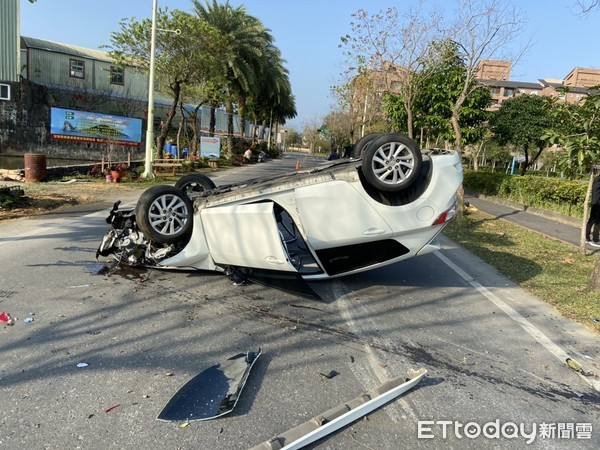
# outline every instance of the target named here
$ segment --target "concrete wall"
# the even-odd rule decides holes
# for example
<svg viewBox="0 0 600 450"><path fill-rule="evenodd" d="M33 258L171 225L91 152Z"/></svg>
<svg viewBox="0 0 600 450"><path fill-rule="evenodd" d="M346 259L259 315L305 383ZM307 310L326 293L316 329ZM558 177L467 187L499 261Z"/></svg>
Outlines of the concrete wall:
<svg viewBox="0 0 600 450"><path fill-rule="evenodd" d="M114 160L125 160L130 152L132 159L143 158L144 152L143 147L128 147L115 145L111 146L101 143L89 143L62 141L50 139L50 107L54 106L55 101L53 96L46 87L31 82L26 79L20 82L8 83L11 87L11 101L0 101L0 154L13 155L21 155L27 153L39 153L54 157L99 161L103 158Z"/></svg>

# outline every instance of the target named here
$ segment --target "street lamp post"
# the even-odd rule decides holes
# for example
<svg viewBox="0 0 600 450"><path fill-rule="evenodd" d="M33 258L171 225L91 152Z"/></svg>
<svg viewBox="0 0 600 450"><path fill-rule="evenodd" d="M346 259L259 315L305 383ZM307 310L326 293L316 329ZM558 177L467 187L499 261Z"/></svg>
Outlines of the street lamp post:
<svg viewBox="0 0 600 450"><path fill-rule="evenodd" d="M142 175L145 178L155 178L152 170L153 154L153 143L154 139L153 134L154 112L154 85L155 63L156 30L157 0L153 0L152 21L150 58L149 79L148 107L147 120L146 142L145 149L145 169Z"/></svg>
<svg viewBox="0 0 600 450"><path fill-rule="evenodd" d="M267 149L270 150L271 146L272 125L273 119L273 111L271 107L270 117L269 128L268 142L267 145Z"/></svg>
<svg viewBox="0 0 600 450"><path fill-rule="evenodd" d="M361 134L361 138L364 137L365 133L365 127L367 116L368 95L368 88L367 88L365 96L365 101L362 120Z"/></svg>

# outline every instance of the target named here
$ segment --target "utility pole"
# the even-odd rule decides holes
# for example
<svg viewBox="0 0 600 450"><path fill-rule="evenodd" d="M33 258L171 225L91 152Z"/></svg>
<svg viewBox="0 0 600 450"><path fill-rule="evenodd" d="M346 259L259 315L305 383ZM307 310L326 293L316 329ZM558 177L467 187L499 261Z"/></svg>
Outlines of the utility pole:
<svg viewBox="0 0 600 450"><path fill-rule="evenodd" d="M147 124L145 154L145 169L142 175L143 178L155 178L152 170L154 137L153 133L154 111L154 85L155 63L156 29L157 0L153 0L152 20L151 39L150 61L149 76L149 83Z"/></svg>

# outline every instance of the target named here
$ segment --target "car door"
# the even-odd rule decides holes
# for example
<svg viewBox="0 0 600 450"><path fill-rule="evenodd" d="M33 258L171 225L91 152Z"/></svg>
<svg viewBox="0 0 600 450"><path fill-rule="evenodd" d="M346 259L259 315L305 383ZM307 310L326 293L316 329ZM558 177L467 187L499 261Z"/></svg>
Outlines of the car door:
<svg viewBox="0 0 600 450"><path fill-rule="evenodd" d="M357 190L348 182L338 180L295 189L295 193L297 206L306 235L307 241L316 250L355 244L379 241L389 238L392 233L391 228L381 216Z"/></svg>
<svg viewBox="0 0 600 450"><path fill-rule="evenodd" d="M261 203L226 205L203 209L201 215L206 238L211 256L217 265L229 265L292 272L297 272L290 262L275 219L273 202L259 202Z"/></svg>

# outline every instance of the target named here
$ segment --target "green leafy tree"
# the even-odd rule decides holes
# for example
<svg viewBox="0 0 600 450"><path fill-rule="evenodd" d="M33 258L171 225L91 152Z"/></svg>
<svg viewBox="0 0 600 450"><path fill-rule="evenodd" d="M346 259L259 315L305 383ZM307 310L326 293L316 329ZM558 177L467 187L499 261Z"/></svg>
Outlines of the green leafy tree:
<svg viewBox="0 0 600 450"><path fill-rule="evenodd" d="M256 132L258 125L262 125L271 128L273 123L285 124L286 120L296 116L295 102L292 92L287 70L284 66L284 62L281 56L281 52L274 46L265 47L266 57L270 63L259 66L257 76L257 83L255 87L249 94L248 108L251 112L254 125L253 139L257 137Z"/></svg>
<svg viewBox="0 0 600 450"><path fill-rule="evenodd" d="M493 115L490 124L496 140L502 145L511 144L518 150L524 153L525 160L521 167L521 175L525 174L527 169L537 160L547 146L544 136L547 130L553 126L553 119L549 108L551 100L547 97L532 95L522 95L505 100Z"/></svg>
<svg viewBox="0 0 600 450"><path fill-rule="evenodd" d="M421 136L421 145L429 146L441 140L449 140L453 134L449 120L451 116L451 96L448 88L456 89L457 83L462 80L461 76L463 63L456 51L456 47L450 41L444 40L431 43L430 51L440 56L436 58L432 58L425 70L431 75L420 79L419 93L414 100L414 126ZM401 124L406 121L407 112L402 97L402 93L389 95L386 100L386 108L387 116L400 130L405 131Z"/></svg>
<svg viewBox="0 0 600 450"><path fill-rule="evenodd" d="M210 77L219 57L228 53L217 31L188 13L178 10L161 9L157 14L156 27L163 30L179 30L180 34L167 31L156 32L155 73L160 90L170 95L172 101L166 117L161 126L161 130L156 140L159 157L162 157L164 145L173 120L176 114L183 87L187 85L199 84ZM138 21L134 18L127 18L120 21L120 31L111 33L110 55L119 66L134 66L149 71L152 19L145 19Z"/></svg>
<svg viewBox="0 0 600 450"><path fill-rule="evenodd" d="M415 99L414 106L415 128L421 131L422 141L420 146L428 146L437 145L442 141L455 141L455 134L452 124L453 108L457 98L462 92L466 76L466 67L455 42L447 41L431 44L439 58L430 60L434 67L424 69L430 74L422 78L419 93ZM473 79L474 87L469 89L469 95L460 107L460 118L459 122L463 141L466 146L473 146L482 142L487 129L486 122L489 115L486 109L490 104L491 96L488 90L480 86L476 86ZM403 122L406 111L399 95L390 95L387 100L386 107L388 118L399 127Z"/></svg>
<svg viewBox="0 0 600 450"><path fill-rule="evenodd" d="M507 148L498 144L498 143L492 140L486 142L483 151L484 151L483 156L485 161L491 163L492 167L492 171L495 171L497 164L501 164L504 168L509 164L512 159L512 156Z"/></svg>
<svg viewBox="0 0 600 450"><path fill-rule="evenodd" d="M247 103L253 99L257 113L268 97L267 91L279 82L276 95L287 95L286 100L279 103L280 108L273 113L294 117L296 113L290 89L286 85L287 72L283 68L283 63L269 30L265 28L260 20L248 14L244 6L233 8L229 3L219 4L214 0L203 5L198 0L194 0L195 11L198 17L217 31L226 44L229 51L218 58L217 65L222 76L225 80L224 93L224 101L228 116L228 149L233 147L233 114L236 108L241 117L245 117Z"/></svg>
<svg viewBox="0 0 600 450"><path fill-rule="evenodd" d="M391 7L374 14L370 14L362 8L352 15L353 19L351 26L352 32L341 38L341 45L348 60L348 71L357 74L352 81L351 95L364 100L362 114L356 114L363 119L361 125L363 129L368 117L375 117L380 108L380 99L386 94L393 91L399 92L398 102L402 104L404 123L402 128L409 137L413 138L413 106L418 93L421 79L428 76L427 67L431 67L430 58L435 56L430 47L430 43L438 39L440 16L435 13L425 13L420 9L421 5L417 5L401 17L396 8Z"/></svg>
<svg viewBox="0 0 600 450"><path fill-rule="evenodd" d="M552 113L555 119L555 126L543 136L551 144L555 144L567 150L561 167L570 174L574 174L576 167L580 171L589 170L588 188L586 195L580 242L580 252L585 254L585 225L589 216L589 206L594 175L594 168L597 164L600 157L600 86L591 87L583 103L573 104L558 102L553 104ZM596 290L600 290L600 259L598 259L590 281L591 286Z"/></svg>

